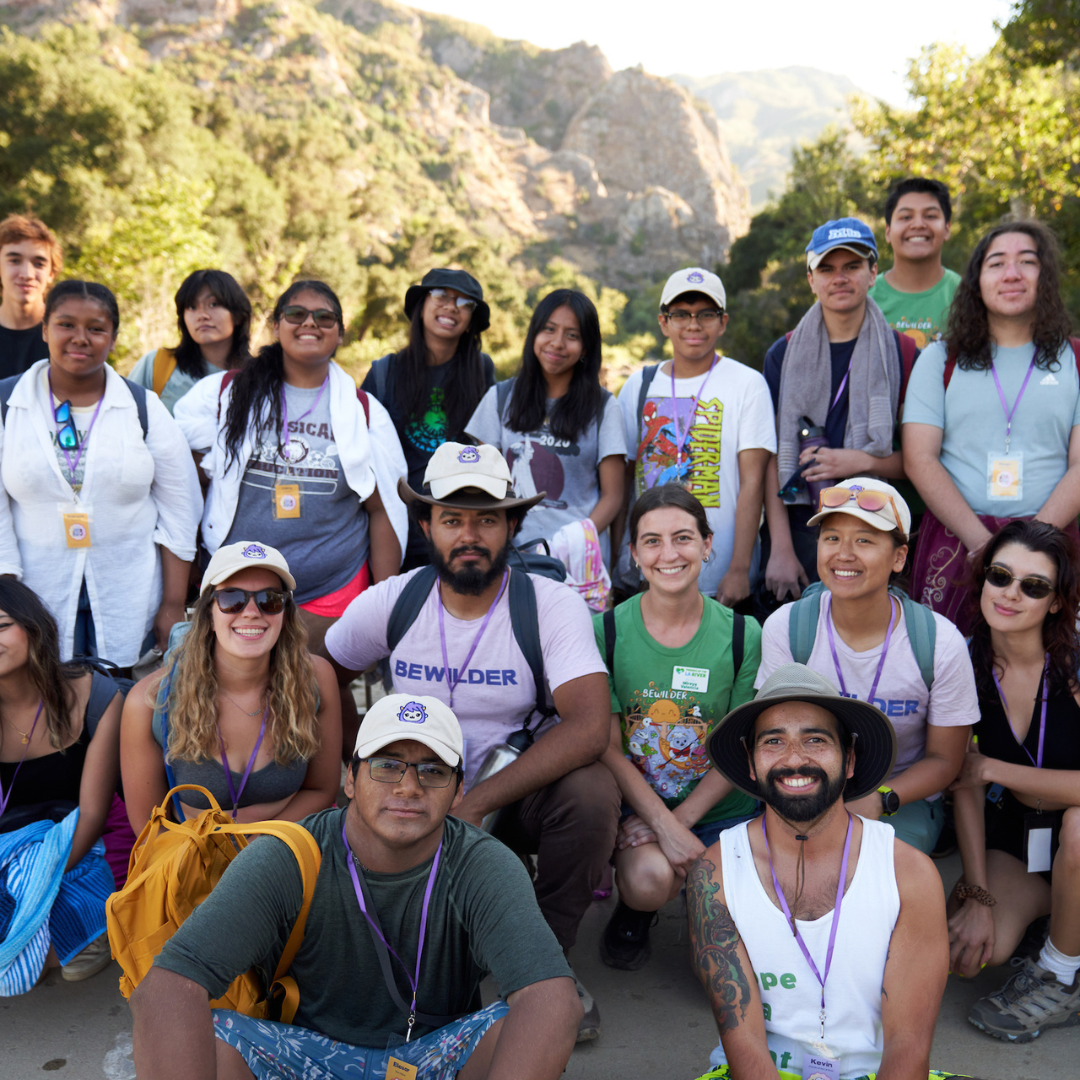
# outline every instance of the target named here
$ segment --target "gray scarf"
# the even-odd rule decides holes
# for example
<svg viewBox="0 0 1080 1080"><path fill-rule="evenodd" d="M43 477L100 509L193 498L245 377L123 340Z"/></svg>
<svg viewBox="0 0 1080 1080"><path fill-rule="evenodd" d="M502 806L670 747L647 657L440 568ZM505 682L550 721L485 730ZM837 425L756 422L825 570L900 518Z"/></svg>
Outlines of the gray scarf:
<svg viewBox="0 0 1080 1080"><path fill-rule="evenodd" d="M848 382L848 415L843 448L860 449L876 457L886 458L893 450L893 433L900 392L894 335L877 304L868 296L864 319L853 351ZM778 468L780 485L785 485L798 468L800 417L804 415L823 427L832 403L832 374L830 345L820 303L816 301L799 323L788 342L781 373L778 416ZM809 498L804 490L792 501L808 505Z"/></svg>

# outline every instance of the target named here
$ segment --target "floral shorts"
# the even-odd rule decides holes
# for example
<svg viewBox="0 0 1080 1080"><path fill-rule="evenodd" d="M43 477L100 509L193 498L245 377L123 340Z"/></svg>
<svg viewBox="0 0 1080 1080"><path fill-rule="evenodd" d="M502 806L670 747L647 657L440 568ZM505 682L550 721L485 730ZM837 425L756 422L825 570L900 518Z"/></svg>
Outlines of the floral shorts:
<svg viewBox="0 0 1080 1080"><path fill-rule="evenodd" d="M418 1068L418 1080L453 1080L491 1026L509 1012L506 1002L498 1001L483 1009L411 1042L389 1049L365 1048L337 1041L307 1028L269 1021L257 1020L231 1010L212 1010L216 1037L239 1051L256 1080L384 1080L391 1055Z"/></svg>

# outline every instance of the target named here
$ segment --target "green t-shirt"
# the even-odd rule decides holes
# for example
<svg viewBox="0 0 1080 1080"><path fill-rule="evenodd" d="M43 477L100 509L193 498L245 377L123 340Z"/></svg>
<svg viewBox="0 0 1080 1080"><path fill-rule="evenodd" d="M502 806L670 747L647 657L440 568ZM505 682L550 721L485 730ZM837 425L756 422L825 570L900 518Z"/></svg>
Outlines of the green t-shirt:
<svg viewBox="0 0 1080 1080"><path fill-rule="evenodd" d="M881 309L890 327L913 338L920 351L932 342L941 338L944 331L950 306L961 279L957 273L946 268L942 279L930 290L916 293L900 292L887 282L884 273L879 274L869 293Z"/></svg>
<svg viewBox="0 0 1080 1080"><path fill-rule="evenodd" d="M537 907L532 885L519 859L495 838L451 816L445 822L443 849L430 905L417 1000L417 1009L430 1015L463 1015L480 1008L479 983L490 971L503 995L544 979L571 975L563 954ZM322 850L322 863L302 943L289 972L298 983L300 1002L294 1023L352 1045L384 1049L391 1034L405 1035L407 1021L386 990L371 932L355 898L341 833L345 810L330 809L303 820ZM302 903L302 880L297 862L287 846L273 837L260 837L237 856L212 892L168 942L154 963L203 985L212 999L221 995L235 977L254 966L271 976ZM363 873L387 941L414 972L423 897L431 864L431 860L400 874ZM398 989L407 1005L412 995L401 964L391 960ZM418 1022L413 1036L422 1036L434 1029Z"/></svg>
<svg viewBox="0 0 1080 1080"><path fill-rule="evenodd" d="M710 597L705 597L702 621L692 640L681 648L670 648L657 643L644 627L640 593L614 608L616 632L613 672L608 672L612 712L621 715L624 753L671 810L689 795L710 766L705 741L709 731L729 710L754 698L754 684L761 657L761 628L753 618L745 618L744 655L737 680L734 675L731 651L733 612ZM704 814L699 824L752 813L756 801L736 790ZM602 614L594 617L594 633L601 656L606 656ZM684 688L674 689L677 677Z"/></svg>

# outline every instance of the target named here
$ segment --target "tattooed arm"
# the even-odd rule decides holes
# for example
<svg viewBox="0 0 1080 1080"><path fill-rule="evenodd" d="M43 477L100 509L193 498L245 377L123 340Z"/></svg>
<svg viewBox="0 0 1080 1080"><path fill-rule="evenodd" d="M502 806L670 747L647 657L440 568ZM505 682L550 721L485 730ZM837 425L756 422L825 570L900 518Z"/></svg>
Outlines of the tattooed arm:
<svg viewBox="0 0 1080 1080"><path fill-rule="evenodd" d="M714 853L719 863L718 845L697 860L687 879L687 900L692 963L709 999L717 1023L724 1052L732 1074L742 1080L778 1080L778 1074L768 1050L763 1010L754 974L747 953L724 901L722 869L709 860Z"/></svg>

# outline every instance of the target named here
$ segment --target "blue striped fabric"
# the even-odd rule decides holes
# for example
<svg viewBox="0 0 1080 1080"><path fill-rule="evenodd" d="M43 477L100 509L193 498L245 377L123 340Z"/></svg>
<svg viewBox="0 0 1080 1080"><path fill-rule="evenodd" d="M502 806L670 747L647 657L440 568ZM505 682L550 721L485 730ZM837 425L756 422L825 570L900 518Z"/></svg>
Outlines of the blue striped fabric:
<svg viewBox="0 0 1080 1080"><path fill-rule="evenodd" d="M30 991L40 976L51 944L55 942L57 955L64 964L105 931L105 899L113 889L111 873L104 859L104 844L99 840L73 870L64 874L78 817L77 808L60 823L39 822L0 836L0 996L12 996Z"/></svg>

